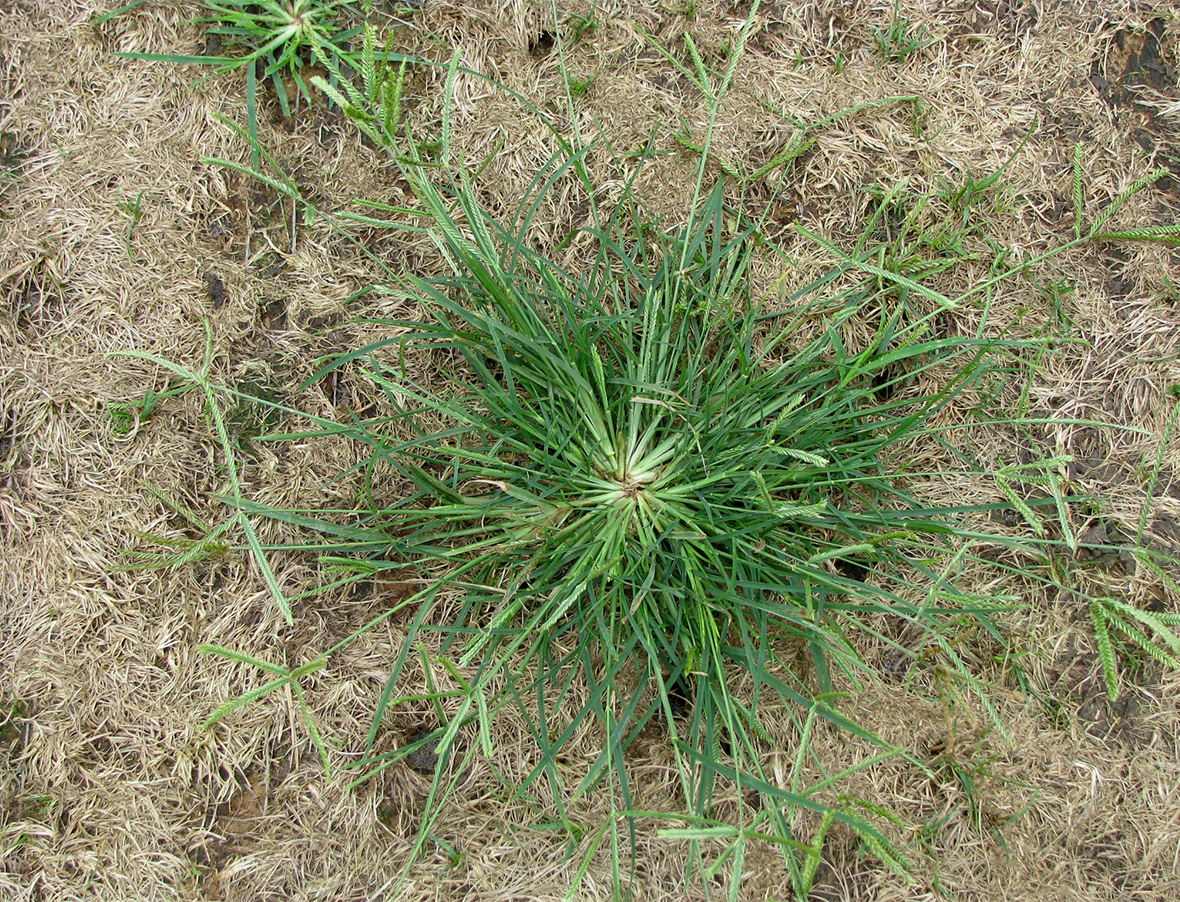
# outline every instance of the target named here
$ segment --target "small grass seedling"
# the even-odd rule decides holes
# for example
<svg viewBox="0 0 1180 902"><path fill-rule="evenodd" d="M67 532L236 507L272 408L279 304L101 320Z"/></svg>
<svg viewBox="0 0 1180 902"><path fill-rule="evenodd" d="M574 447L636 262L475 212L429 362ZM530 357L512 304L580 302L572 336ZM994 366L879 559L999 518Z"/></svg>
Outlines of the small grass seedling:
<svg viewBox="0 0 1180 902"><path fill-rule="evenodd" d="M924 25L915 28L910 20L900 15L899 6L895 2L892 20L888 28L874 28L874 36L877 47L885 61L890 63L901 64L932 42L926 38Z"/></svg>
<svg viewBox="0 0 1180 902"><path fill-rule="evenodd" d="M363 24L346 24L340 17L346 14L353 23L361 22L363 15L355 3L344 0L203 0L207 13L193 21L207 26L206 33L230 49L243 51L237 56L214 56L140 52L115 54L124 58L216 67L216 73L239 71L245 72L248 130L256 148L258 133L258 76L271 81L283 115L290 116L292 111L285 79L289 79L296 93L311 106L313 99L305 74L314 66L323 70L329 83L335 85L342 74L356 72L359 67L350 41L367 31ZM110 15L128 11L137 4L132 4ZM260 165L256 152L253 165Z"/></svg>
<svg viewBox="0 0 1180 902"><path fill-rule="evenodd" d="M142 189L133 200L120 201L117 205L119 210L129 217L128 228L124 240L125 248L129 258L134 263L138 263L138 257L135 252L132 243L134 232L143 215L142 204L144 192Z"/></svg>

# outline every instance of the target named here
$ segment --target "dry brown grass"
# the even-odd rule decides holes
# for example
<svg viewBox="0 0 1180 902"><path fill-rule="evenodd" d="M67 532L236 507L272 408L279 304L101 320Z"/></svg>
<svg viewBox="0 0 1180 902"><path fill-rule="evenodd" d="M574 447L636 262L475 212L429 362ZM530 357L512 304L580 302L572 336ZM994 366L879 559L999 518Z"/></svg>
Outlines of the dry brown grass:
<svg viewBox="0 0 1180 902"><path fill-rule="evenodd" d="M194 86L192 70L113 58L113 50L192 52L202 43L192 4L150 3L96 29L94 0L18 0L0 4L0 120L3 160L18 176L0 198L0 548L0 887L2 899L383 899L410 850L429 780L400 764L355 792L321 768L290 698L274 695L206 731L201 722L216 705L258 684L259 673L197 653L198 643L217 643L284 664L301 663L406 593L399 582L378 583L371 593L303 601L285 626L249 558L238 553L172 571L116 571L141 532L182 536L186 527L144 486L149 484L218 523L219 455L195 394L171 400L128 437L113 431L109 406L165 387L158 371L108 352L132 348L198 366L207 318L213 326L216 377L230 386L250 380L290 392L322 355L359 341L342 302L373 274L366 259L324 227L291 229L292 211L264 189L200 162L202 155L246 160L245 147L215 114L243 122L244 98L232 77ZM913 93L923 100L918 132L909 103L885 105L820 128L816 147L787 172L769 220L798 262L791 285L817 273L827 261L787 228L796 219L839 243L854 237L864 214L864 185L904 183L917 194L997 169L1035 125L1033 137L1008 170L1004 203L988 211L987 234L1025 258L1070 237L1069 155L1084 140L1091 209L1100 208L1159 161L1180 173L1180 22L1166 3L934 0L901 5L931 43L904 63L882 64L872 30L890 25L888 2L764 2L747 56L717 126L718 155L750 170L775 157L794 129L759 99L807 124L868 100ZM1028 607L1003 621L1042 704L981 648L978 673L993 680L1010 742L991 732L977 702L929 682L886 680L856 698L852 709L870 727L923 757L936 777L900 759L860 773L854 790L900 815L918 877L906 883L834 833L814 899L1169 900L1180 898L1180 675L1149 669L1127 677L1125 701L1107 703L1085 612L1030 590ZM1038 279L1073 284L1070 314L1084 343L1061 346L1032 385L1033 410L1112 423L1110 428L1060 426L1035 437L1049 452L1075 455L1074 475L1102 509L1074 527L1135 530L1179 375L1178 254L1162 247L1093 244L1040 268ZM678 0L598 3L595 30L567 52L570 71L596 79L568 122L556 58L535 44L550 17L546 3L429 2L403 40L433 58L461 47L465 65L500 79L587 136L600 128L619 151L640 148L657 122L659 147L675 151L669 130L683 115L700 132L706 105L642 35L677 49L689 32L707 58L722 51L750 4ZM561 899L577 866L559 835L532 827L553 818L544 794L508 805L504 798L537 757L510 716L501 722L494 760L474 762L435 832L462 854L454 866L433 846L402 894L404 899ZM398 199L400 187L384 162L331 114L316 109L285 123L265 118L263 140L302 186L325 197ZM556 144L483 81L460 79L456 89L456 151L489 164L490 205L512 205ZM394 619L341 654L306 687L316 718L341 762L354 759L405 625ZM356 452L328 443L245 457L244 484L253 498L304 507L348 497L355 484L330 482ZM698 898L701 886L684 887L683 847L642 834L633 884L637 900ZM640 193L653 212L684 216L692 155L660 155L639 179ZM659 735L636 750L642 808L676 810L669 749ZM1161 546L1178 551L1180 449L1168 446L1148 525ZM1180 181L1166 179L1128 204L1119 221L1154 225L1180 219ZM747 858L741 896L752 901L789 895L780 861L761 848ZM1113 564L1100 573L1115 592L1137 604L1180 602L1150 574ZM294 399L324 415L371 403L362 380L346 377ZM556 193L540 237L558 238L586 217L575 196ZM1011 283L995 299L1000 321L1046 305L1029 284ZM823 765L836 770L872 752L823 732L813 742ZM415 85L410 117L426 124L438 117L442 88L434 74ZM374 247L394 266L423 265L424 249L388 241ZM310 560L291 554L274 561L284 586L308 583ZM599 856L578 897L608 898L610 861ZM404 742L431 712L399 711L384 746ZM1022 439L998 431L981 455L1011 461ZM588 729L567 764L576 775L602 738ZM588 160L602 184L627 177L602 153ZM593 831L605 814L593 797L571 814ZM997 498L994 485L946 485L961 499ZM778 765L788 766L797 737L783 716ZM1146 77L1127 77L1127 64L1147 60ZM143 196L134 230L125 205ZM973 774L973 798L956 772Z"/></svg>

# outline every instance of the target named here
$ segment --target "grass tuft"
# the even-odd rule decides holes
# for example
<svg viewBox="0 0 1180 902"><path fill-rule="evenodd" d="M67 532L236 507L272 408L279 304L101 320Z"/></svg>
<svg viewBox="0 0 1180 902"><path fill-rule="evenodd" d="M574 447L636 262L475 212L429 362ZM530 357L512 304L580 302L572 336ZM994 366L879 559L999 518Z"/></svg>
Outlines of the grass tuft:
<svg viewBox="0 0 1180 902"><path fill-rule="evenodd" d="M352 41L359 36L372 34L363 24L348 24L342 16L355 22L367 12L371 4L364 4L364 12L349 0L204 0L205 14L192 21L206 26L206 34L237 55L217 56L133 52L115 54L126 58L216 67L216 73L245 72L248 130L256 149L258 136L257 87L259 75L272 83L283 117L291 117L292 110L285 78L290 80L292 93L311 106L313 99L309 81L331 85L330 100L342 102L334 90L343 75L346 79L362 69ZM131 3L97 20L102 22L133 9L138 3ZM319 67L327 76L304 77ZM259 156L255 149L254 166L259 166ZM400 54L385 59L406 60Z"/></svg>
<svg viewBox="0 0 1180 902"><path fill-rule="evenodd" d="M1074 240L1010 269L998 248L989 279L949 298L926 283L968 256L970 208L992 189L1000 173L943 197L956 217L925 229L927 202L896 186L880 188L862 236L851 251L798 227L836 262L828 274L771 303L758 296L750 273L760 257L783 257L742 214L733 194L810 147L817 128L801 129L784 152L753 173L715 171L712 123L699 143L698 191L684 225L669 229L651 217L627 184L608 212L598 204L579 149L564 142L511 223L490 215L450 141L450 96L460 64L457 50L448 67L439 140L420 143L401 121L404 74L368 35L359 58L357 83L319 84L378 146L386 148L414 197L408 207L379 208L395 218L351 217L369 228L387 225L432 241L445 268L441 275L399 274L393 289L418 302L422 318L395 323L399 337L349 351L312 378L362 360L389 405L377 420L316 424L322 435L349 435L369 449L368 472L395 473L404 492L345 514L267 508L242 496L227 423L209 376L142 355L202 391L226 458L235 518L257 560L267 560L251 520L264 515L325 536L318 548L339 582L407 568L438 576L398 607L416 611L375 712L355 785L409 754L374 750L387 714L401 702L430 700L441 725L427 735L439 760L408 869L433 839L432 827L462 768L447 767L452 755L495 754L490 723L510 705L532 732L539 760L515 791L518 799L540 781L554 787L558 820L576 846L587 832L566 813L570 798L607 792L614 815L590 840L578 878L608 838L618 884L623 847L636 847L637 818L670 817L637 810L625 753L653 721L662 722L674 743L685 808L663 837L688 842L706 877L728 864L735 899L749 842L778 844L799 896L807 897L829 832L840 822L889 867L904 872L906 856L887 838L894 815L835 788L848 775L898 753L837 709L838 692L876 678L858 649L886 638L875 626L886 617L921 637L913 656L944 685L975 693L1004 733L984 682L967 665L967 642L1006 643L992 616L1021 600L1003 587L1006 575L1053 585L1052 552L1075 549L1059 456L989 467L971 453L972 424L1027 425L999 407L1004 383L1023 384L1054 339L994 333L988 318L991 290L1053 254L1093 239L1175 240L1174 227L1109 231L1111 216L1147 179L1136 183L1087 227L1079 152L1075 159ZM1171 664L1178 652L1171 619L1061 585L1089 603L1109 689L1116 692L1116 641ZM590 261L573 272L536 247L531 222L553 186L572 172L591 194ZM327 768L328 752L299 687L356 633L300 667L289 668L212 645L206 651L271 674L269 682L218 709L216 719L275 690L291 687ZM877 756L812 788L803 785L810 735L821 720L881 750ZM997 486L994 503L950 507L922 493L948 466ZM802 741L788 781L768 771L769 714L794 710ZM688 40L693 67L680 66L709 102L712 122L749 30L746 24L724 76L709 71ZM602 750L572 787L562 748L593 722L602 733ZM460 365L424 382L404 362L415 352L445 351ZM959 574L979 566L998 573L987 598L958 589ZM429 685L427 694L400 695L405 666L416 649ZM984 310L977 332L957 334L951 313L975 302ZM976 525L1002 509L1027 530L1010 537ZM723 791L760 800L731 819L717 813ZM226 163L299 200L290 182ZM273 595L290 622L289 600L264 566ZM798 835L807 811L820 814L809 838ZM429 660L428 632L442 636L440 658ZM431 675L437 665L457 689L440 689ZM918 49L902 28L889 46ZM457 742L469 726L479 742Z"/></svg>
<svg viewBox="0 0 1180 902"><path fill-rule="evenodd" d="M861 804L819 802L802 789L780 787L764 772L765 707L795 706L870 743L882 743L834 707L833 688L873 678L853 636L881 613L911 623L937 646L940 669L982 694L948 634L968 621L1000 640L989 614L1015 599L973 597L955 588L953 575L987 538L964 528L963 515L1008 505L947 509L925 502L910 488L933 475L905 466L896 449L923 442L949 448L936 417L964 392L1000 376L1035 343L985 335L937 337L938 316L953 303L889 265L877 246L838 256L836 269L769 309L753 297L749 271L760 240L726 202L727 181L719 178L679 229L663 230L630 195L590 235L598 251L589 269L574 275L532 247L528 217L513 230L486 213L469 181L436 182L440 169L399 159L427 226L450 270L436 278L407 274L400 288L419 300L426 317L402 324L402 337L350 352L314 377L361 358L395 410L380 421L337 427L372 449L370 466L392 469L410 488L397 502L366 511L353 525L251 505L243 509L325 532L336 567L355 559L357 573L412 566L443 574L424 591L405 648L431 629L444 635L443 659L464 676L465 696L439 743L444 760L460 728L476 720L481 732L504 705L514 705L533 728L541 759L519 790L555 775L563 746L588 719L602 723L605 746L573 794L600 790L608 777L624 812L633 808L624 752L653 718L663 722L676 743L689 823L683 838L730 839L733 861L751 836L773 835L795 848L789 811L812 809L850 825L894 868L905 864ZM765 811L735 833L710 819L719 783L736 784L764 796ZM463 365L437 385L416 380L402 363L414 346L456 353ZM392 669L370 733L370 751L401 679L404 653ZM848 346L845 327L852 321L877 321L877 332L863 348ZM789 854L799 886L811 881L814 866ZM395 754L364 759L372 774L401 759ZM1038 477L1012 471L1008 485Z"/></svg>

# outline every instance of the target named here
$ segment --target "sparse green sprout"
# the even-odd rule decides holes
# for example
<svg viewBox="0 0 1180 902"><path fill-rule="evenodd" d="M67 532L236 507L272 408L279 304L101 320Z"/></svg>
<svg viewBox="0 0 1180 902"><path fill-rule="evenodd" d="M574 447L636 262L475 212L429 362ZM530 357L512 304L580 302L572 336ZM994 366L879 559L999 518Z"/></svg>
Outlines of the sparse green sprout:
<svg viewBox="0 0 1180 902"><path fill-rule="evenodd" d="M588 15L572 14L566 22L566 27L568 34L568 43L572 45L577 43L591 34L599 27L592 14Z"/></svg>
<svg viewBox="0 0 1180 902"><path fill-rule="evenodd" d="M580 78L576 76L570 75L567 81L569 89L570 95L573 99L577 99L587 92L595 80L594 76L588 76L584 78Z"/></svg>
<svg viewBox="0 0 1180 902"><path fill-rule="evenodd" d="M194 544L183 539L178 547L179 555L165 554L148 561L150 566L180 567L191 554L193 560L205 556L210 547L219 552L230 547L220 538L237 530L244 536L247 548L260 570L274 602L287 623L293 623L290 603L273 570L249 516L242 510L246 505L237 463L235 441L231 436L219 395L222 390L210 378L213 361L213 334L211 326L206 322L206 340L201 369L193 370L168 360L140 351L115 351L110 355L139 359L157 366L173 374L177 381L167 391L178 394L192 390L199 391L205 403L205 412L221 450L228 487L226 502L236 509L231 517L219 526L211 528L195 517L188 517L182 506L174 510L198 528L200 537ZM161 493L155 493L167 506L172 503ZM259 399L260 403L271 403Z"/></svg>
<svg viewBox="0 0 1180 902"><path fill-rule="evenodd" d="M133 249L132 240L135 229L143 216L142 203L144 193L142 189L133 201L122 201L117 204L119 210L129 217L129 223L124 242L128 256L132 262L138 262L138 258Z"/></svg>
<svg viewBox="0 0 1180 902"><path fill-rule="evenodd" d="M106 406L110 418L112 433L121 438L133 434L154 412L159 403L163 400L186 393L194 386L181 384L170 384L166 389L160 392L148 389L141 398L132 401L114 402Z"/></svg>
<svg viewBox="0 0 1180 902"><path fill-rule="evenodd" d="M874 28L874 36L878 49L886 62L902 64L920 50L933 42L925 37L925 26L920 26L915 29L909 19L901 16L897 4L895 4L892 22L888 29Z"/></svg>

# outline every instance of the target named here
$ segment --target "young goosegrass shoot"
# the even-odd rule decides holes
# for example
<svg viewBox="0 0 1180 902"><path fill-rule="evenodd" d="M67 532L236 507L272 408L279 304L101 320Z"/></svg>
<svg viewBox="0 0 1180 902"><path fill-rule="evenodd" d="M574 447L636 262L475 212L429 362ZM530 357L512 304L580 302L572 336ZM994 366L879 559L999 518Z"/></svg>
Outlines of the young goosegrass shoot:
<svg viewBox="0 0 1180 902"><path fill-rule="evenodd" d="M204 0L205 14L192 21L206 26L206 39L235 54L226 56L138 52L116 54L126 58L215 67L214 75L241 70L245 75L248 130L254 150L253 165L259 166L258 133L258 78L272 82L275 98L284 117L292 116L292 98L302 98L309 106L314 102L309 79L320 79L333 86L358 70L358 58L351 42L359 36L372 33L362 23L372 3L359 4L348 0ZM100 23L136 7L140 0L99 18ZM400 54L389 57L404 60Z"/></svg>

